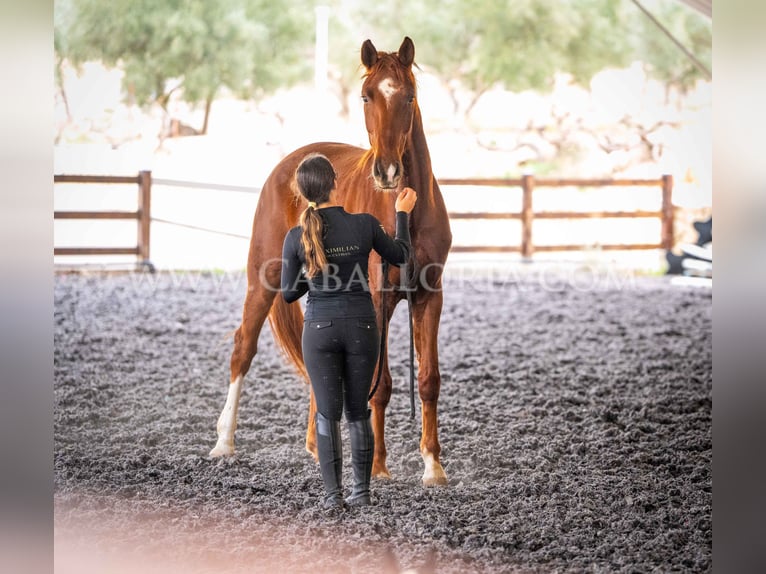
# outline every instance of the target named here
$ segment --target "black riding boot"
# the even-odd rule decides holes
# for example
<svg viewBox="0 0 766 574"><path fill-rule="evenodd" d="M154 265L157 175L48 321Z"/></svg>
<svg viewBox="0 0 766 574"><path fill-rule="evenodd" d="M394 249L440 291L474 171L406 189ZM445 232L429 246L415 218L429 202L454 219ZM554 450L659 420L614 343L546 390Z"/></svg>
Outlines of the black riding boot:
<svg viewBox="0 0 766 574"><path fill-rule="evenodd" d="M325 491L324 507L343 509L342 486L342 447L340 433L340 421L333 421L324 417L321 413L316 412L316 436L321 475L324 483Z"/></svg>
<svg viewBox="0 0 766 574"><path fill-rule="evenodd" d="M349 506L362 506L371 504L370 495L370 482L374 450L374 442L369 409L366 417L360 420L348 422L350 437L350 443L352 455L352 465L354 481L352 492L345 500Z"/></svg>

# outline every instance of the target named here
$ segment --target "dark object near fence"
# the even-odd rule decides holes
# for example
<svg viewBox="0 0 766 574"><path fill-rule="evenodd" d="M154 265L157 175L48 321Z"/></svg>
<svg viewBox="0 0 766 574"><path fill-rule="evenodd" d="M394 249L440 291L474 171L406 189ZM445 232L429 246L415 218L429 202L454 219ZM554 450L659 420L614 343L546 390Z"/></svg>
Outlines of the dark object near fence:
<svg viewBox="0 0 766 574"><path fill-rule="evenodd" d="M665 256L669 266L666 274L673 275L686 275L708 277L712 277L712 216L705 221L697 221L692 224L698 234L698 238L693 246L680 246L682 253L677 255L668 249Z"/></svg>
<svg viewBox="0 0 766 574"><path fill-rule="evenodd" d="M697 245L704 245L708 243L712 243L712 216L705 221L698 221L693 223L693 226L698 233Z"/></svg>

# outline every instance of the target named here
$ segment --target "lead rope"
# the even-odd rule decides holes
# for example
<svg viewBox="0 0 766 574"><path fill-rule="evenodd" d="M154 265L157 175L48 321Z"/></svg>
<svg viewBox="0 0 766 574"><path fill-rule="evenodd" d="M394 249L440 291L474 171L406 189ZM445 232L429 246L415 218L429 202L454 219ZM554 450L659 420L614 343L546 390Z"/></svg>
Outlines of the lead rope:
<svg viewBox="0 0 766 574"><path fill-rule="evenodd" d="M387 328L388 319L387 316L387 307L385 293L385 289L387 282L387 274L389 265L387 261L382 260L382 276L381 299L381 316L382 320L380 345L376 379L372 389L368 396L368 401L372 399L379 385L382 375L382 368L386 350Z"/></svg>
<svg viewBox="0 0 766 574"><path fill-rule="evenodd" d="M406 292L409 316L410 350L410 419L414 421L415 415L414 383L415 378L414 365L414 341L412 304L412 291L408 288Z"/></svg>

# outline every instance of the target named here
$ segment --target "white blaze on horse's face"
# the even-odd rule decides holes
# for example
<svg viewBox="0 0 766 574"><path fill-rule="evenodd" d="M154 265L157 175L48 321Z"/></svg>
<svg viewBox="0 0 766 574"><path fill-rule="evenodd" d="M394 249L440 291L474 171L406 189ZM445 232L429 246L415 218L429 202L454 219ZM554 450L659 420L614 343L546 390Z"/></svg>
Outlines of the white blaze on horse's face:
<svg viewBox="0 0 766 574"><path fill-rule="evenodd" d="M406 143L407 133L410 128L411 116L410 110L402 106L403 84L394 76L386 75L380 80L375 79L363 88L363 101L370 106L365 108L365 120L371 144L375 152L372 173L376 188L382 190L396 190L401 182L403 171L401 159Z"/></svg>
<svg viewBox="0 0 766 574"><path fill-rule="evenodd" d="M391 101L392 96L400 89L391 78L387 78L378 83L378 88L381 93L384 97L388 108L390 107Z"/></svg>

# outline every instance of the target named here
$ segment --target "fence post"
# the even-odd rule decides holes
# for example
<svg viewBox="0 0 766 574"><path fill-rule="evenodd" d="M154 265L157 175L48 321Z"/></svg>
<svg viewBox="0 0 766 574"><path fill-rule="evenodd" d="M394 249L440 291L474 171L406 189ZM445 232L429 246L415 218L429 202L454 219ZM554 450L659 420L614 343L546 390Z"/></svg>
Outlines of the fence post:
<svg viewBox="0 0 766 574"><path fill-rule="evenodd" d="M674 208L672 202L673 180L673 175L662 175L662 216L661 239L662 247L667 250L671 250L674 244Z"/></svg>
<svg viewBox="0 0 766 574"><path fill-rule="evenodd" d="M151 207L151 171L141 170L139 174L138 220L138 240L139 262L140 266L146 267L151 271L155 271L150 261L150 241Z"/></svg>
<svg viewBox="0 0 766 574"><path fill-rule="evenodd" d="M521 221L522 227L521 250L521 254L523 258L530 259L533 253L532 232L533 213L532 200L532 194L534 186L534 176L528 174L522 176L522 202Z"/></svg>

